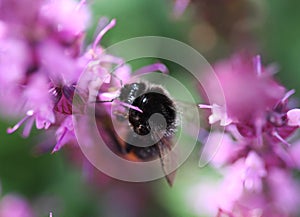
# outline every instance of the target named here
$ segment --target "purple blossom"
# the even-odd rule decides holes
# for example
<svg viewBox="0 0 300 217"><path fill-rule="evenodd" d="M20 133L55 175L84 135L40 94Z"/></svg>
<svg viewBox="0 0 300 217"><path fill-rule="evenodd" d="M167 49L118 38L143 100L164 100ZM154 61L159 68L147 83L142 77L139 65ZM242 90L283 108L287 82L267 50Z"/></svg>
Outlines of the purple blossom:
<svg viewBox="0 0 300 217"><path fill-rule="evenodd" d="M37 74L32 76L27 87L23 92L22 96L26 102L26 106L27 110L26 117L19 122L15 127L8 129L8 133L13 133L25 120L27 123L22 134L27 137L32 127L33 121L28 119L35 119L37 129L48 129L55 121L55 117L53 109L53 105L49 91L48 82L43 74ZM37 90L39 90L38 95Z"/></svg>
<svg viewBox="0 0 300 217"><path fill-rule="evenodd" d="M12 31L11 33L16 33L21 30L22 31L26 31L28 34L28 25L35 24L37 16L36 16L40 9L41 5L43 2L43 0L35 0L37 1L26 0L22 1L14 0L8 1L10 0L3 0L0 5L0 9L1 13L0 16L0 20L2 20L7 23L11 27ZM23 10L26 8L28 10ZM13 11L14 13L11 12Z"/></svg>
<svg viewBox="0 0 300 217"><path fill-rule="evenodd" d="M93 43L84 50L84 38L85 32L89 25L91 15L84 0L78 2L74 0L52 1L48 0L28 1L2 0L0 6L0 91L1 95L0 106L1 112L17 117L24 115L19 122L6 131L11 134L24 125L23 136L28 136L34 123L37 129L55 129L57 142L52 151L57 152L65 143L76 143L71 115L74 94L79 77L84 71L88 76L85 84L80 91L85 95L98 95L99 89L98 85L104 83L110 86L112 68L122 65L115 74L121 74L129 78L131 70L121 58L106 54L104 50L99 44L102 38L107 31L114 27L116 23L115 19L101 26ZM105 84L101 92L106 92ZM10 13L13 8L14 14Z"/></svg>
<svg viewBox="0 0 300 217"><path fill-rule="evenodd" d="M212 216L260 216L264 217L287 216L297 216L297 205L300 201L300 185L293 177L293 170L299 167L298 157L299 151L298 145L293 145L288 142L288 138L292 135L299 126L299 108L290 108L288 101L295 90L286 91L284 87L272 77L274 73L273 68L263 67L258 56L251 61L244 56L236 56L231 59L217 63L214 68L223 89L225 98L225 105L219 105L199 104L200 109L209 109L211 113L208 119L210 125L220 120L220 125L225 127L225 134L218 132L212 132L212 138L206 146L205 158L212 159L209 163L217 169L223 176L223 180L213 186L207 193L213 195L217 200L206 201L211 209L207 212ZM215 95L209 84L211 78L207 76L208 90L213 95L212 100L218 101L219 95ZM203 182L200 186L205 186L208 184ZM202 201L200 194L198 199Z"/></svg>
<svg viewBox="0 0 300 217"><path fill-rule="evenodd" d="M19 95L20 91L22 88L22 84L26 78L26 71L23 69L27 67L29 63L29 59L27 58L27 54L29 49L25 42L19 39L9 38L0 38L0 73L0 80L1 84L0 89L1 97L6 103L6 108L2 109L6 113L10 114L17 111L20 109L19 105L24 103L24 99L20 100ZM10 64L13 62L15 64Z"/></svg>
<svg viewBox="0 0 300 217"><path fill-rule="evenodd" d="M6 0L1 2L0 11L0 89L1 96L0 105L0 111L16 117L23 116L17 124L7 130L8 133L13 133L23 126L23 136L28 136L35 122L36 129L41 129L55 131L56 143L52 148L52 153L58 151L67 143L77 144L71 116L74 112L79 112L90 103L99 100L116 98L123 83L128 82L133 74L130 66L126 64L122 58L108 54L100 43L105 34L117 24L115 18L110 21L105 18L100 18L95 39L88 47L84 43L85 32L89 25L91 15L85 0L78 2L74 0L40 0L30 4L26 1L31 7L26 6L26 13L19 9L24 8L23 2ZM168 72L163 64L159 63L144 67L133 73L138 75L158 70ZM75 91L80 93L76 100L83 104L73 106ZM120 105L139 109L128 104L116 101ZM77 82L83 73L84 77L79 86ZM16 14L7 13L13 7ZM107 109L110 105L100 105Z"/></svg>
<svg viewBox="0 0 300 217"><path fill-rule="evenodd" d="M38 129L47 129L64 123L64 119L70 114L73 94L67 91L77 80L82 70L78 65L76 60L80 58L79 52L83 42L78 43L81 39L85 29L87 29L89 13L85 5L80 4L80 8L75 7L79 4L75 1L70 0L62 1L37 1L26 5L27 10L24 10L24 1L7 1L5 0L1 2L0 12L1 16L0 59L1 63L0 70L1 95L2 95L0 104L3 112L11 111L10 115L17 115L25 113L25 117L13 127L8 129L8 133L12 133L25 123L23 133L24 136L28 136L34 121ZM15 14L7 13L11 8L14 8ZM77 22L73 22L76 17ZM61 115L65 115L62 119Z"/></svg>
<svg viewBox="0 0 300 217"><path fill-rule="evenodd" d="M62 37L66 41L74 39L74 36L78 36L84 32L88 26L90 22L90 13L84 5L85 1L81 1L81 3L71 0L65 0L61 1L57 0L52 1L48 0L40 9L40 18L44 24L57 31L58 35Z"/></svg>
<svg viewBox="0 0 300 217"><path fill-rule="evenodd" d="M285 88L275 81L268 72L263 74L259 71L257 71L257 66L252 65L252 62L242 57L237 56L228 61L224 61L217 63L214 67L224 92L226 103L226 107L229 118L234 121L241 120L246 121L258 118L267 110L272 108L279 100L283 99ZM249 102L253 102L250 105Z"/></svg>
<svg viewBox="0 0 300 217"><path fill-rule="evenodd" d="M35 215L29 203L23 198L17 195L11 194L7 194L9 195L5 195L0 201L0 216L3 217L34 217Z"/></svg>

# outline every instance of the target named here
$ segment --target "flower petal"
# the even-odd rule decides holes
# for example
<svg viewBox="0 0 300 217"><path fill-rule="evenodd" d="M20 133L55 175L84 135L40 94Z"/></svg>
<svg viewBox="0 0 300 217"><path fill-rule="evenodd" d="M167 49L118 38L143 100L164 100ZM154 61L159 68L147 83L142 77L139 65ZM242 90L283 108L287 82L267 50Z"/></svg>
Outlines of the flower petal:
<svg viewBox="0 0 300 217"><path fill-rule="evenodd" d="M299 126L300 124L300 109L292 109L287 112L288 121L288 125L291 126Z"/></svg>

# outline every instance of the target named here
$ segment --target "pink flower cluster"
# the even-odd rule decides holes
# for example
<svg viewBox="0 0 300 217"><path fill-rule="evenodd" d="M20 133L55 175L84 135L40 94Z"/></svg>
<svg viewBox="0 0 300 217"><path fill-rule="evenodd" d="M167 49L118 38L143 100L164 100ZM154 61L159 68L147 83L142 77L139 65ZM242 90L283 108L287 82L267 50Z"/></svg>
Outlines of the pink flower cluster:
<svg viewBox="0 0 300 217"><path fill-rule="evenodd" d="M196 201L200 201L210 215L235 217L240 216L247 217L258 216L262 217L297 216L299 210L300 196L300 186L293 176L293 171L299 169L299 144L292 145L288 141L300 124L300 109L293 108L289 101L290 96L294 93L294 90L287 91L284 87L273 78L276 69L272 66L264 68L261 64L260 56L257 56L252 60L243 56L235 56L231 59L217 63L214 68L224 92L225 105L210 105L202 104L198 107L205 109L212 109L208 121L212 124L218 122L225 127L225 134L218 132L211 132L212 141L205 145L205 159L211 159L210 165L217 169L223 177L222 181L214 184L210 183L202 184L196 187L200 192ZM211 78L207 77L208 91L213 95L214 93L209 84ZM211 97L218 101L219 94ZM209 198L203 199L206 195Z"/></svg>
<svg viewBox="0 0 300 217"><path fill-rule="evenodd" d="M80 2L73 0L38 0L34 1L28 0L21 1L17 0L3 0L0 4L0 93L1 97L0 104L1 112L13 116L23 114L24 118L13 127L8 129L7 133L12 133L24 125L23 136L28 136L34 123L38 129L55 129L57 144L53 147L53 152L57 151L65 144L75 139L73 129L73 125L71 117L74 92L79 78L83 71L87 74L86 87L83 91L90 91L95 82L99 81L110 82L112 68L117 64L122 64L123 60L105 53L104 49L98 45L105 33L117 24L115 20L109 21L103 17L99 22L99 30L93 43L89 46L84 45L85 34L90 22L91 15L84 0ZM127 69L125 64L119 71Z"/></svg>

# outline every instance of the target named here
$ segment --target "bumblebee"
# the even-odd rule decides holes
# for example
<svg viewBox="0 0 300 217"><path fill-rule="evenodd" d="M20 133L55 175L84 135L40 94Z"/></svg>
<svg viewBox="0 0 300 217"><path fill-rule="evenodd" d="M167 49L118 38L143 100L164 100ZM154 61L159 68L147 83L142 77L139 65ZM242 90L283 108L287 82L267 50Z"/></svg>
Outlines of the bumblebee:
<svg viewBox="0 0 300 217"><path fill-rule="evenodd" d="M171 187L175 176L175 172L168 174L168 167L174 166L175 159L170 159L168 152L172 150L173 144L172 140L176 132L178 121L176 105L165 89L161 86L147 83L147 82L140 81L124 85L121 89L117 99L121 104L122 110L116 109L114 113L116 120L121 125L127 124L129 130L124 131L125 136L121 138L116 132L121 133L122 129L113 129L112 124L106 125L105 133L109 135L109 140L117 147L113 148L119 156L132 161L148 161L160 158L161 165L167 181ZM103 117L100 118L103 122Z"/></svg>

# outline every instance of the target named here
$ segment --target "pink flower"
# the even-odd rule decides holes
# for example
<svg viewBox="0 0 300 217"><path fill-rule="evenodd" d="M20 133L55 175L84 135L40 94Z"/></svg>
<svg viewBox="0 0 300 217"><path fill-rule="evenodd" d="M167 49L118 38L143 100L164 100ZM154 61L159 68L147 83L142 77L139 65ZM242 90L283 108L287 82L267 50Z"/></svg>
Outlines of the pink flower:
<svg viewBox="0 0 300 217"><path fill-rule="evenodd" d="M66 49L58 44L54 41L50 40L44 40L37 48L37 53L40 59L40 66L42 70L46 73L53 85L57 87L66 85L68 86L73 84L77 82L77 80L80 75L82 70L77 64L77 59L70 55L66 54Z"/></svg>
<svg viewBox="0 0 300 217"><path fill-rule="evenodd" d="M287 216L290 213L296 214L299 210L300 196L300 188L299 183L295 180L291 171L289 171L282 169L275 168L271 170L270 169L270 173L267 177L268 186L270 187L270 196L273 200L271 204Z"/></svg>
<svg viewBox="0 0 300 217"><path fill-rule="evenodd" d="M90 22L90 14L83 1L79 5L76 1L70 0L65 0L61 1L57 0L48 0L40 9L40 16L42 20L52 28L62 33L67 36L69 35L73 37L76 36L86 30Z"/></svg>
<svg viewBox="0 0 300 217"><path fill-rule="evenodd" d="M272 109L277 102L283 98L284 94L285 88L279 84L262 68L263 72L259 72L257 66L253 65L253 62L246 59L242 56L237 56L228 61L222 61L216 64L214 68L223 89L225 95L226 107L229 118L235 121L248 121L252 122L253 118L258 118L269 109Z"/></svg>
<svg viewBox="0 0 300 217"><path fill-rule="evenodd" d="M221 169L220 172L224 175L222 179L218 181L214 180L206 179L199 184L191 187L187 194L187 198L188 204L192 207L194 211L200 215L206 214L208 216L241 216L246 217L259 216L266 217L289 216L296 216L298 209L297 204L299 204L300 197L299 195L300 191L299 184L292 177L291 173L282 169L275 169L269 170L267 174L264 168L252 168L253 171L249 175L249 167L245 166L247 159L240 159L235 163L226 167ZM250 185L245 183L245 180L253 184ZM252 158L254 156L248 156L248 158Z"/></svg>
<svg viewBox="0 0 300 217"><path fill-rule="evenodd" d="M262 159L253 151L251 151L248 155L245 161L245 166L244 173L242 178L244 186L244 188L250 191L261 192L262 190L262 179L267 176L267 173L263 159Z"/></svg>
<svg viewBox="0 0 300 217"><path fill-rule="evenodd" d="M35 216L32 209L26 200L18 195L8 194L1 199L0 204L0 217L33 217Z"/></svg>
<svg viewBox="0 0 300 217"><path fill-rule="evenodd" d="M275 73L269 68L264 68L261 64L259 55L255 57L253 61L249 61L243 56L236 56L228 61L223 61L214 66L225 96L225 105L216 105L200 104L199 109L210 109L211 114L208 119L210 124L220 120L220 125L225 126L225 134L213 132L209 143L204 147L202 155L224 175L223 180L216 186L212 188L210 194L215 195L216 201L209 201L211 207L215 207L210 215L223 216L260 216L264 217L287 216L295 216L297 209L296 205L300 199L300 185L292 177L292 170L300 165L298 161L299 147L293 146L287 140L295 131L299 127L300 113L298 108L289 108L288 99L294 94L294 90L288 91L271 76ZM208 87L205 91L211 91L212 101L219 101L219 95L214 93L209 84L211 78L207 77Z"/></svg>
<svg viewBox="0 0 300 217"><path fill-rule="evenodd" d="M17 112L20 108L20 104L25 103L19 100L19 96L21 89L21 85L26 79L26 70L29 64L29 60L27 56L28 51L28 47L22 40L4 37L5 38L0 38L0 90L1 98L7 103L0 106L1 112L8 114L12 114L13 112Z"/></svg>
<svg viewBox="0 0 300 217"><path fill-rule="evenodd" d="M0 20L4 20L6 22L10 25L10 29L15 33L21 29L23 30L23 28L29 28L24 26L29 25L36 23L36 16L41 5L43 1L44 0L35 0L37 1L27 0L20 1L16 0L2 0L0 6ZM26 8L28 10L23 10ZM14 13L11 12L13 11Z"/></svg>
<svg viewBox="0 0 300 217"><path fill-rule="evenodd" d="M0 107L11 112L14 117L25 116L16 124L6 131L11 134L24 125L23 136L28 136L34 123L37 129L41 129L54 131L57 143L53 146L52 152L58 151L67 143L77 144L71 116L75 112L80 112L93 102L108 96L112 99L117 97L124 82L128 82L132 75L131 67L125 63L123 59L106 53L100 43L104 35L117 24L115 19L109 21L105 18L100 18L95 39L87 48L83 43L86 30L90 22L90 12L86 6L86 0L78 2L74 0L39 0L34 2L25 0L28 5L24 6L23 1L13 1L3 0L0 6L0 96ZM145 67L134 73L139 74L147 73L152 70L159 70L166 72L166 67L162 64L158 63ZM107 108L107 105L96 105L101 108ZM83 74L84 76L79 86L78 82ZM73 105L74 97L76 97L76 105ZM25 12L18 9L27 8ZM12 16L11 11L15 12ZM131 106L125 103L127 107Z"/></svg>
<svg viewBox="0 0 300 217"><path fill-rule="evenodd" d="M111 65L123 63L123 59L106 54L98 44L105 33L115 25L115 19L101 30L92 46L84 53L80 52L83 46L83 38L90 21L90 13L85 4L84 0L78 3L74 0L52 1L24 1L29 4L24 7L23 1L11 1L3 0L0 6L0 89L1 96L0 105L4 111L11 111L11 114L17 117L21 114L25 116L14 127L7 129L8 134L14 132L24 125L23 136L28 136L34 123L38 129L51 129L56 131L57 143L54 147L53 152L57 151L66 143L75 141L75 137L71 118L73 98L77 82L82 72L91 71L90 79L81 91L85 94L90 90L91 81L99 80L110 83L110 79L105 78L111 76ZM10 15L13 10L15 15Z"/></svg>
<svg viewBox="0 0 300 217"><path fill-rule="evenodd" d="M33 111L33 115L35 116L36 120L36 125L37 129L41 129L43 128L48 129L55 121L55 117L53 109L53 103L50 95L49 94L49 85L47 80L46 77L41 74L37 74L39 75L33 76L29 82L27 89L23 93L27 103L25 107L28 107L29 111Z"/></svg>
<svg viewBox="0 0 300 217"><path fill-rule="evenodd" d="M211 132L210 137L210 141L206 143L205 148L205 153L203 153L205 160L209 162L213 167L219 168L231 162L233 153L236 151L237 152L240 147L239 148L239 143L238 143L231 138L230 135L226 134L222 134L221 132ZM211 159L206 159L206 158L210 158Z"/></svg>
<svg viewBox="0 0 300 217"><path fill-rule="evenodd" d="M298 170L300 170L300 160L299 156L300 152L300 141L298 140L289 148L288 153L291 158L291 159L294 163L295 168Z"/></svg>
<svg viewBox="0 0 300 217"><path fill-rule="evenodd" d="M210 105L200 104L199 108L211 108L211 114L209 118L210 124L220 120L220 125L225 126L231 124L236 126L240 134L245 137L258 139L257 142L261 143L262 135L267 135L268 139L280 142L285 142L284 138L288 137L295 130L297 126L298 115L297 110L288 111L287 104L288 98L294 93L294 89L285 93L285 88L272 78L273 72L268 68L263 68L258 57L254 61L247 61L244 56L236 56L232 59L216 64L215 70L224 92L225 98L225 105ZM215 94L212 88L209 84L211 77L206 77L208 85L206 91L210 92L213 101L220 101L220 97L219 93Z"/></svg>
<svg viewBox="0 0 300 217"><path fill-rule="evenodd" d="M29 63L29 58L25 55L28 53L29 49L25 42L21 40L10 38L2 38L4 39L0 39L0 49L1 63L0 68L1 72L0 77L1 82L7 86L9 86L13 84L13 82L20 82L24 79L26 75L26 70L24 70L28 67ZM14 62L14 64L10 63Z"/></svg>

